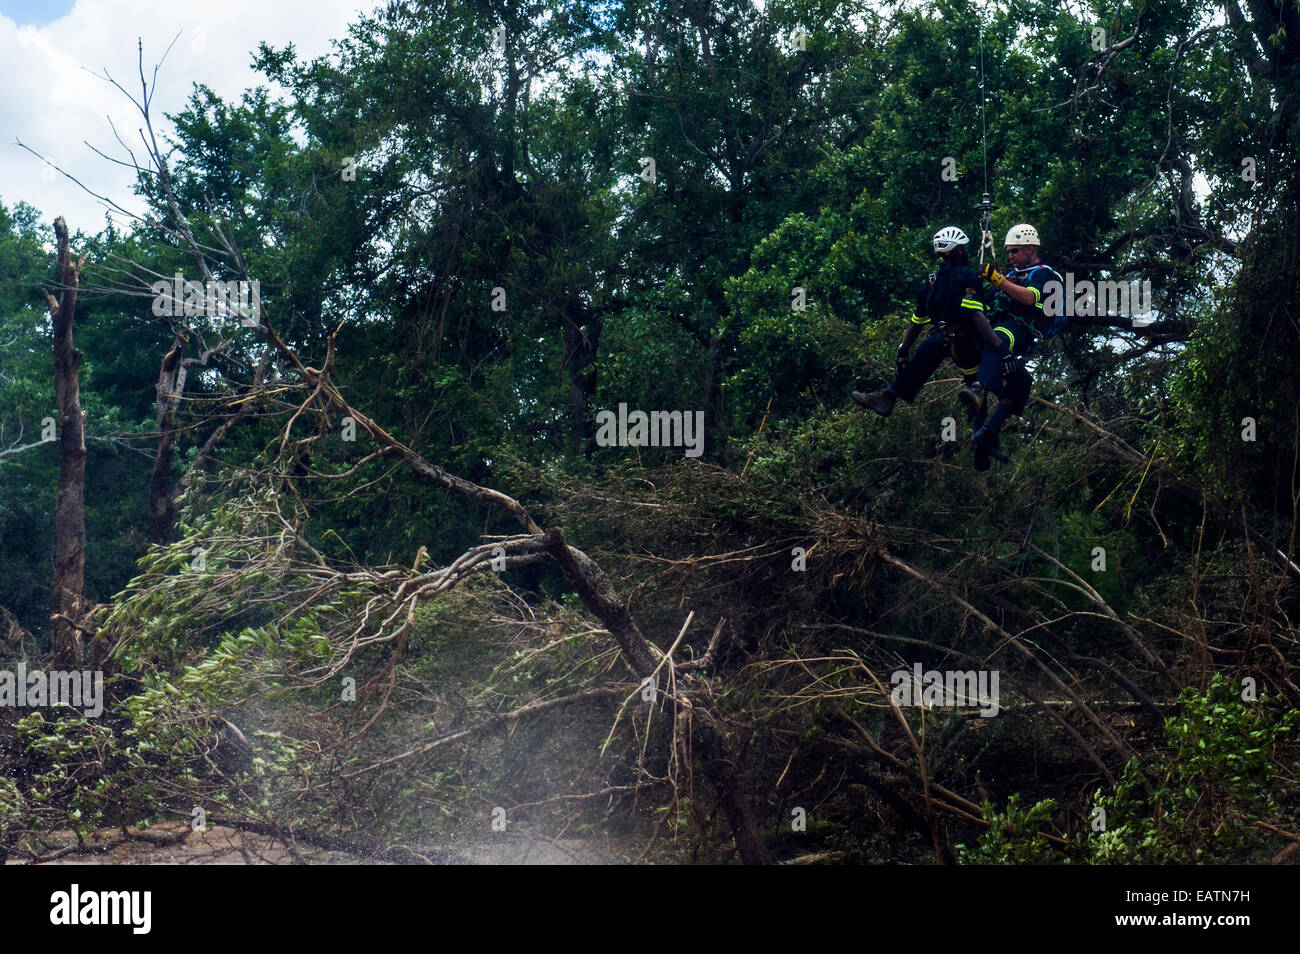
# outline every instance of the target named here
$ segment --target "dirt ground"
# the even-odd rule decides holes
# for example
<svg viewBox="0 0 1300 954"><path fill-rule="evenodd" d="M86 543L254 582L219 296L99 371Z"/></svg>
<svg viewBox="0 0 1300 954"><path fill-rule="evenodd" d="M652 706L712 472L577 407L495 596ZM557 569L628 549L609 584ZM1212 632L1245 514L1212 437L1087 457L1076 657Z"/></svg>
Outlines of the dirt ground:
<svg viewBox="0 0 1300 954"><path fill-rule="evenodd" d="M120 830L102 830L80 846L72 832L58 832L45 838L47 847L38 852L41 860L10 855L5 865L123 865L360 864L385 864L350 854L299 845L292 850L276 839L216 825L202 832L188 831L184 823L155 826L144 832L129 828L125 838ZM504 833L489 840L454 848L457 863L482 865L501 864L605 864L622 862L609 847L578 839L537 839L515 833Z"/></svg>

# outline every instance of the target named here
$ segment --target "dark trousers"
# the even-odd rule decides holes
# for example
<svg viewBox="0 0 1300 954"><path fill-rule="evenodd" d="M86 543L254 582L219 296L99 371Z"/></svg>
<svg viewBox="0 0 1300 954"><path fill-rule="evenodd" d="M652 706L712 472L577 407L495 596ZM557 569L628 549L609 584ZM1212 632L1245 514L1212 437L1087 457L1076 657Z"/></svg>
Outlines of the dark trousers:
<svg viewBox="0 0 1300 954"><path fill-rule="evenodd" d="M1012 354L1020 359L1016 372L1004 378L998 349L985 342L981 353L976 380L990 391L999 397L1012 413L1022 413L1029 397L1032 386L1032 377L1023 365L1023 360L1031 351L1033 342L1032 335L1015 324L1010 325L998 324L992 329L1010 348Z"/></svg>
<svg viewBox="0 0 1300 954"><path fill-rule="evenodd" d="M981 356L977 343L967 334L954 335L951 342L940 333L936 332L921 341L907 365L896 376L889 387L897 396L909 402L913 401L923 385L933 375L945 358L950 358L967 380L973 380L980 363Z"/></svg>

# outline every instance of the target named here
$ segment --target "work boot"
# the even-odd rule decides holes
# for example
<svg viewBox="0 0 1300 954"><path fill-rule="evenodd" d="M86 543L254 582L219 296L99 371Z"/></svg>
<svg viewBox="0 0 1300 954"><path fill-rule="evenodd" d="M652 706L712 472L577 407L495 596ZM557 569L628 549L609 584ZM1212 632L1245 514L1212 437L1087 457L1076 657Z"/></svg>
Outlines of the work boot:
<svg viewBox="0 0 1300 954"><path fill-rule="evenodd" d="M979 465L981 453L1002 463L1008 463L1010 459L1000 448L998 432L983 426L972 435L972 445L976 455L976 470L987 469L987 463L982 469Z"/></svg>
<svg viewBox="0 0 1300 954"><path fill-rule="evenodd" d="M885 390L867 394L857 391L851 393L852 399L861 406L874 411L881 416L889 416L897 399L892 392Z"/></svg>
<svg viewBox="0 0 1300 954"><path fill-rule="evenodd" d="M968 419L973 420L982 416L985 408L986 398L986 393L983 387L978 384L965 384L958 390L958 397L968 414Z"/></svg>

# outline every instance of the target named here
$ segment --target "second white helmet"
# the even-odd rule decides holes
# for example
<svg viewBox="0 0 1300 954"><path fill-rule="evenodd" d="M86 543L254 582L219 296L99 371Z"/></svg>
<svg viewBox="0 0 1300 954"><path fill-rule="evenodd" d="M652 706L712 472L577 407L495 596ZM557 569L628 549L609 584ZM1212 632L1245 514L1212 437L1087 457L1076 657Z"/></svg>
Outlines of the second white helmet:
<svg viewBox="0 0 1300 954"><path fill-rule="evenodd" d="M1005 246L1024 245L1041 246L1039 234L1033 226L1025 223L1013 226L1006 234Z"/></svg>
<svg viewBox="0 0 1300 954"><path fill-rule="evenodd" d="M969 239L963 231L956 227L949 226L942 229L933 236L933 246L936 253L947 252L959 246L969 245Z"/></svg>

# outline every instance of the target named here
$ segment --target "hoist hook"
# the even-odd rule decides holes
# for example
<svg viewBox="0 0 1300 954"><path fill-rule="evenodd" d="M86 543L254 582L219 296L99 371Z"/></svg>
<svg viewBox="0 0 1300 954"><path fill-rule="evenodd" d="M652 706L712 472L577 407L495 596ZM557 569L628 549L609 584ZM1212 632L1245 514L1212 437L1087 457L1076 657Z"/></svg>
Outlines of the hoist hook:
<svg viewBox="0 0 1300 954"><path fill-rule="evenodd" d="M992 213L1000 208L992 202L990 193L985 192L982 196L982 201L976 206L974 210L981 213L980 223L981 233L981 239L979 251L979 263L983 264L986 249L990 254L990 258L994 258L994 245L992 231Z"/></svg>

